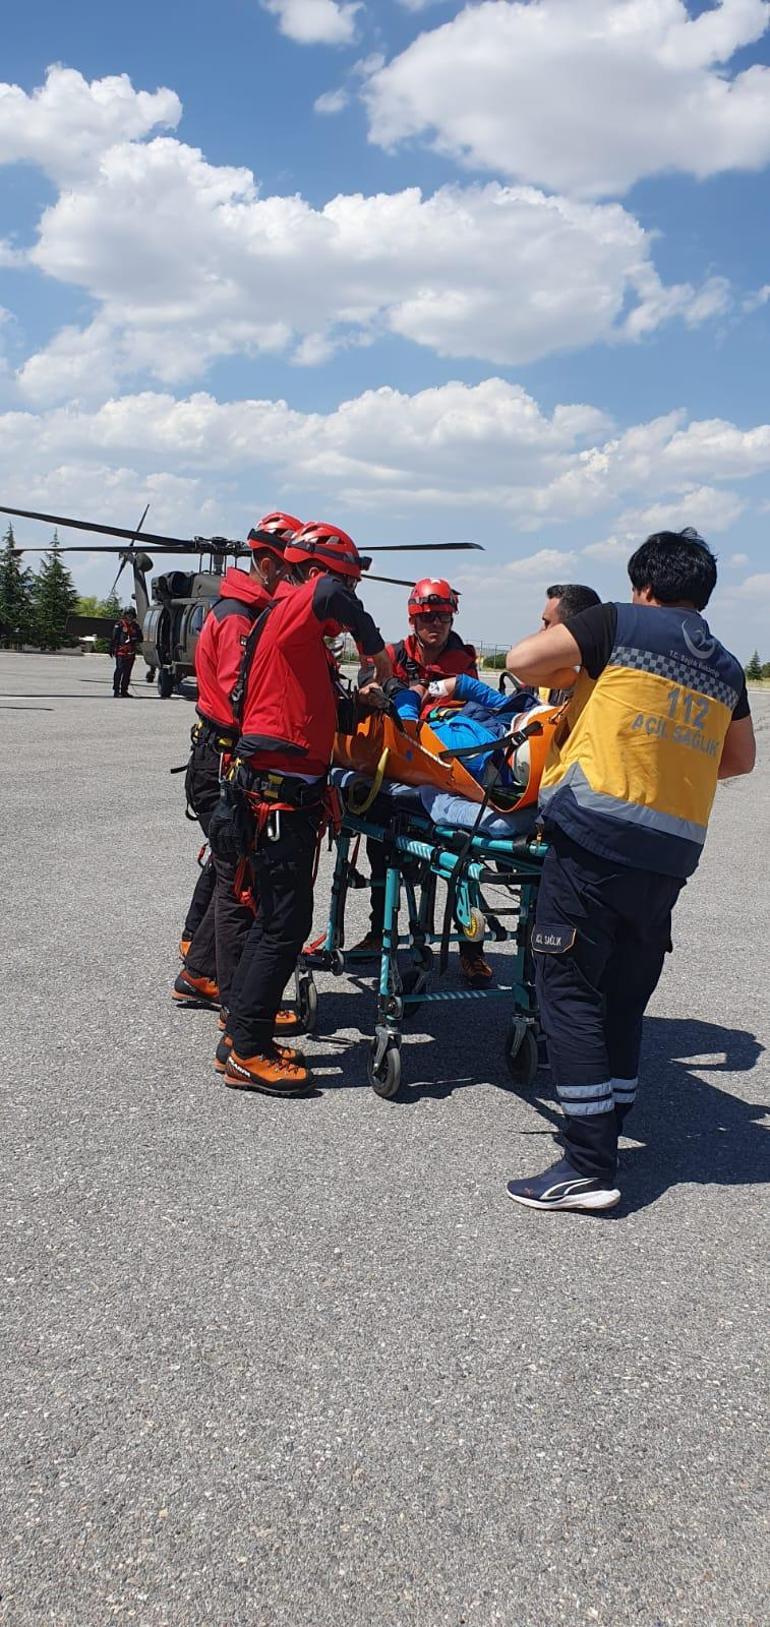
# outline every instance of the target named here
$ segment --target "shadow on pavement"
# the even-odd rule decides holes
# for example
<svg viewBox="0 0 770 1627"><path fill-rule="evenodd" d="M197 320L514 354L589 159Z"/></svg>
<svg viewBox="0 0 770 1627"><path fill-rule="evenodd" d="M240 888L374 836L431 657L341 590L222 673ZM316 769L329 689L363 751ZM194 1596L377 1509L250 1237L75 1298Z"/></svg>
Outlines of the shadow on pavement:
<svg viewBox="0 0 770 1627"><path fill-rule="evenodd" d="M647 1145L623 1151L621 1176L622 1204L611 1214L617 1219L649 1205L672 1185L693 1184L736 1186L759 1184L770 1180L770 1122L763 1124L770 1111L768 1103L747 1102L712 1081L714 1075L752 1072L764 1050L752 1033L694 1019L651 1017L646 1020L640 1098L628 1124L628 1135Z"/></svg>
<svg viewBox="0 0 770 1627"><path fill-rule="evenodd" d="M673 1184L740 1186L770 1181L770 1104L747 1102L719 1086L717 1076L752 1073L764 1050L753 1033L699 1020L652 1016L646 1019L639 1102L628 1122L628 1137L644 1145L621 1150L622 1204L603 1219L621 1218L652 1203ZM424 1098L445 1099L458 1090L489 1081L531 1105L537 1116L521 1135L552 1138L562 1123L547 1069L541 1069L531 1087L514 1086L508 1077L501 1049L506 1020L490 1016L487 1033L469 1033L462 1006L442 1008L441 1036L410 1046L407 1026L402 1050L404 1087L393 1108L414 1105ZM338 991L322 996L319 1038L327 1055L310 1059L317 1067L337 1061L338 1074L317 1079L320 1090L368 1087L365 1073L369 1038L334 1037L333 1028L359 1029L361 992ZM442 1077L441 1058L453 1052L462 1056L465 1067L461 1074ZM476 1066L467 1072L466 1054L476 1046ZM374 1024L374 997L364 1019Z"/></svg>

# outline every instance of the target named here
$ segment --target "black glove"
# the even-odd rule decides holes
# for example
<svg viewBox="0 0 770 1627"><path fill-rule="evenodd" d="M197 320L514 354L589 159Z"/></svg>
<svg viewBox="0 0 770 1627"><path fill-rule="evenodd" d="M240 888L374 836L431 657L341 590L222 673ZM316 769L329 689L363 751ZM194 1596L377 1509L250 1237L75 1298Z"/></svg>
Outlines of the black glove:
<svg viewBox="0 0 770 1627"><path fill-rule="evenodd" d="M390 709L390 702L388 696L383 689L378 686L374 686L365 692L359 691L355 697L355 701L357 717L361 718L374 714L380 714Z"/></svg>

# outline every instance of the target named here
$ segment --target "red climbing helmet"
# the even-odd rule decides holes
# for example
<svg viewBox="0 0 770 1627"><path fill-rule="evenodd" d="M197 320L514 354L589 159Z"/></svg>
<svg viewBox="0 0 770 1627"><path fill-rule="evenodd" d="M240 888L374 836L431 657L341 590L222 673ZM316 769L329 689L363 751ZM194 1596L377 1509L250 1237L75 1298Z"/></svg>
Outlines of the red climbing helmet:
<svg viewBox="0 0 770 1627"><path fill-rule="evenodd" d="M283 561L286 557L286 545L296 533L302 529L302 522L296 517L280 511L274 511L262 517L248 534L247 541L250 547L256 552L268 551L274 553Z"/></svg>
<svg viewBox="0 0 770 1627"><path fill-rule="evenodd" d="M444 611L454 615L457 611L459 604L459 595L445 579L424 578L417 582L410 592L408 603L408 614L411 621L427 611Z"/></svg>
<svg viewBox="0 0 770 1627"><path fill-rule="evenodd" d="M287 545L284 556L291 564L304 564L315 563L327 570L348 579L354 584L360 581L365 564L353 540L343 530L322 522L308 522L292 537Z"/></svg>

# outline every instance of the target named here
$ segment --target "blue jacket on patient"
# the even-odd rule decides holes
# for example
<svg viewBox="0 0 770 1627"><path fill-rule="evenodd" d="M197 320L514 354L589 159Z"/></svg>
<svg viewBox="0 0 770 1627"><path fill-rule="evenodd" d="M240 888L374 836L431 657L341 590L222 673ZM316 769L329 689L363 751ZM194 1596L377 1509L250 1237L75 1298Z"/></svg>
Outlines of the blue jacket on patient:
<svg viewBox="0 0 770 1627"><path fill-rule="evenodd" d="M446 750L458 749L476 744L486 745L503 737L509 732L511 720L539 703L537 697L528 690L506 695L465 673L455 679L454 702L463 701L462 709L456 708L448 712L438 703L435 711L428 714L426 720ZM393 703L400 716L419 720L423 701L415 690L406 688L393 697ZM493 758L488 751L477 757L464 758L463 764L474 778L481 782ZM514 776L506 760L494 762L496 782L503 787L514 784Z"/></svg>

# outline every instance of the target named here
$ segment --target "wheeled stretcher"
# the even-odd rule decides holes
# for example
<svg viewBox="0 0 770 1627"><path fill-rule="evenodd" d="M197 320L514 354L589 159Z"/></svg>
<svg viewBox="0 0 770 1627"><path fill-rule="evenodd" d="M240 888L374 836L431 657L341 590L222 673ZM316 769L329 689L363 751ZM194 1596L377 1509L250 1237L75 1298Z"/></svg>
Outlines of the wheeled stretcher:
<svg viewBox="0 0 770 1627"><path fill-rule="evenodd" d="M491 808L474 780L473 799L463 796L465 771L460 763L442 764L437 759L428 784L413 753L423 751L424 730L418 746L413 735L395 742L391 772L398 772L408 749L413 785L348 766L336 767L331 775L342 799L342 822L334 839L336 850L328 924L324 936L306 948L297 967L297 1004L306 1030L315 1025L318 996L313 974L320 970L339 975L360 973L370 956L346 948L345 915L349 891L370 885L356 865L362 839L383 844L385 864L384 920L373 1035L368 1058L368 1080L379 1096L395 1098L402 1083L402 1027L419 1007L456 1001L498 1000L508 1008L503 1055L513 1082L531 1084L538 1068L538 1027L530 939L538 882L546 849L535 832L534 797L521 797L512 811ZM450 944L462 942L480 943L488 932L495 942L513 941L510 983L477 989L431 986L431 973L445 971ZM352 753L343 745L337 755L349 763Z"/></svg>

